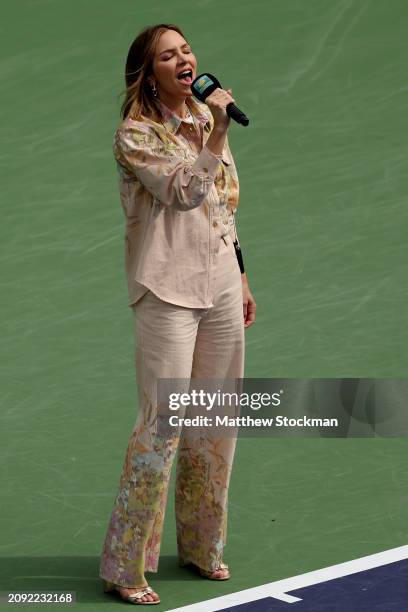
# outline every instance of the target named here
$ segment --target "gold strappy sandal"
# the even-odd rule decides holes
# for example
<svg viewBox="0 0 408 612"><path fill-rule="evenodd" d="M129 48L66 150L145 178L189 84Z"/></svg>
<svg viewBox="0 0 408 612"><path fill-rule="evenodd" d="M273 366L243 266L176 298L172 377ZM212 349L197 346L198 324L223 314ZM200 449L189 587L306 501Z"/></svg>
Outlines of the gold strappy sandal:
<svg viewBox="0 0 408 612"><path fill-rule="evenodd" d="M201 568L191 562L180 559L179 562L179 566L182 567L189 565L193 565L194 568L199 571L200 575L208 579L213 580L228 580L231 576L230 577L229 566L222 562L218 563L220 564L213 570L209 571ZM222 577L218 577L214 576L215 571L216 572L220 570L227 570L228 574Z"/></svg>
<svg viewBox="0 0 408 612"><path fill-rule="evenodd" d="M228 580L230 577L229 566L222 562L220 562L219 566L217 566L214 570L210 571L204 570L200 568L199 569L201 575L206 578L212 580ZM222 577L214 577L214 573L220 570L227 570L228 574Z"/></svg>
<svg viewBox="0 0 408 612"><path fill-rule="evenodd" d="M144 595L151 595L154 591L150 586L140 587L141 590L135 593L128 595L123 595L118 589L122 585L117 585L108 581L104 580L104 593L113 592L118 593L122 600L133 604L140 605L155 605L160 603L160 598L155 601L140 601ZM140 588L138 587L121 587L124 588Z"/></svg>

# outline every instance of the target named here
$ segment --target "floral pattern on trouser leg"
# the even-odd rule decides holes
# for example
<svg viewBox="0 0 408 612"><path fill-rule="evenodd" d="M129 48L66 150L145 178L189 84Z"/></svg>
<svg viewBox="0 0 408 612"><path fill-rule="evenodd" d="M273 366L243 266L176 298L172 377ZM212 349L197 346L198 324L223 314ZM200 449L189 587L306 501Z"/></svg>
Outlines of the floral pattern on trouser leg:
<svg viewBox="0 0 408 612"><path fill-rule="evenodd" d="M132 434L128 447L121 477L120 490L116 498L103 550L100 576L117 584L130 587L145 585L144 571L157 572L159 554L171 466L178 443L177 436L167 440L156 438L152 451L141 453L139 438L140 432L136 429Z"/></svg>
<svg viewBox="0 0 408 612"><path fill-rule="evenodd" d="M226 542L227 508L228 502L228 488L236 442L234 438L218 438L207 435L200 440L189 438L183 433L179 446L177 466L175 499L178 553L181 560L192 563L205 570L212 571L219 565Z"/></svg>

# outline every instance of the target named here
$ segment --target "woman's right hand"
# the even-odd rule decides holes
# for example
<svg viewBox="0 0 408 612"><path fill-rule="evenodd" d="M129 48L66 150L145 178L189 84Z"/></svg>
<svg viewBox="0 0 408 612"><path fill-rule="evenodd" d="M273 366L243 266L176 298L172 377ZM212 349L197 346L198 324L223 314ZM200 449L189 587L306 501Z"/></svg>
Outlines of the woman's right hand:
<svg viewBox="0 0 408 612"><path fill-rule="evenodd" d="M220 88L216 88L205 100L205 102L208 106L214 118L214 127L218 129L227 130L230 123L230 118L227 114L226 107L231 102L235 102L231 95L233 89L224 90Z"/></svg>

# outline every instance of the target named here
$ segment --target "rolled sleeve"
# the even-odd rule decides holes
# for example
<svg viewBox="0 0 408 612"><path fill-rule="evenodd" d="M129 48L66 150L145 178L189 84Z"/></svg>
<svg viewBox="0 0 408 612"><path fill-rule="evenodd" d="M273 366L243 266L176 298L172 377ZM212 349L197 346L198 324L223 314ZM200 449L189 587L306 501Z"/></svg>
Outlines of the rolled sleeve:
<svg viewBox="0 0 408 612"><path fill-rule="evenodd" d="M222 155L217 155L212 152L205 144L195 163L191 167L191 171L199 176L203 176L205 179L213 181L215 178L219 164L222 160Z"/></svg>
<svg viewBox="0 0 408 612"><path fill-rule="evenodd" d="M189 164L182 158L168 152L163 142L151 128L135 121L135 124L122 127L116 131L114 141L114 154L117 161L136 177L155 198L166 206L173 206L180 210L189 210L198 206L204 201L214 181L219 163L222 159L222 155L214 155L205 144L194 164Z"/></svg>

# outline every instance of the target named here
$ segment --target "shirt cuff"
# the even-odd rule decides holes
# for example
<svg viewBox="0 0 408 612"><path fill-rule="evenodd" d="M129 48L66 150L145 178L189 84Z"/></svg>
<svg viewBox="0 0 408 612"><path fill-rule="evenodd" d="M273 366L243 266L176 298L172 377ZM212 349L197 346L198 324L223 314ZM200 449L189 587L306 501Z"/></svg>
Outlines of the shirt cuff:
<svg viewBox="0 0 408 612"><path fill-rule="evenodd" d="M205 144L199 155L194 163L191 168L193 173L208 179L212 181L215 177L219 164L222 160L222 155L217 155L212 152Z"/></svg>

